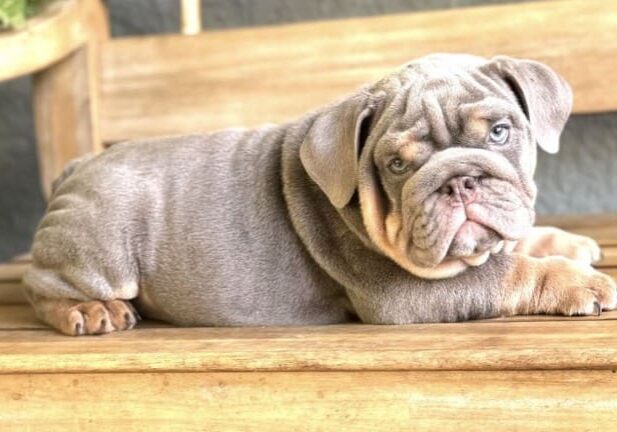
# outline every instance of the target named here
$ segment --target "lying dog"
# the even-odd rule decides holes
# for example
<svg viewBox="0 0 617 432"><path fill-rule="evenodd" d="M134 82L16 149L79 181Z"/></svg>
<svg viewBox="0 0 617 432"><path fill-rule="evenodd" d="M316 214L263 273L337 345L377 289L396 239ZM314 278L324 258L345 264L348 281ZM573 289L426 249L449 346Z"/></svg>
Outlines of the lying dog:
<svg viewBox="0 0 617 432"><path fill-rule="evenodd" d="M97 334L132 328L138 318L133 303L142 315L188 326L306 325L340 323L358 319L366 323L393 324L454 321L520 314L594 314L617 305L615 281L589 266L601 253L595 241L554 229L531 228L534 220L536 144L550 152L557 152L559 135L571 111L571 89L556 73L540 63L503 57L490 60L464 55L433 55L409 63L377 83L291 123L252 130L234 129L210 134L119 144L100 154L71 164L57 182L46 214L38 228L33 247L33 264L24 277L30 299L41 319L68 335Z"/></svg>

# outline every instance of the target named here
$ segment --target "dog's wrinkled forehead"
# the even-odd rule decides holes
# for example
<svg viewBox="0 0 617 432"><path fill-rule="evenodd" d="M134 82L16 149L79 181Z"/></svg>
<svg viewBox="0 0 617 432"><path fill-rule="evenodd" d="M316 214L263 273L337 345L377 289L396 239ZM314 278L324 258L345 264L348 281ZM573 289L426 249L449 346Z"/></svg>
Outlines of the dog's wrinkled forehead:
<svg viewBox="0 0 617 432"><path fill-rule="evenodd" d="M504 81L496 78L488 67L485 59L472 56L451 54L429 56L417 61L411 62L384 80L379 84L391 98L387 103L387 117L394 120L390 127L397 129L410 129L418 137L429 137L437 145L446 147L452 140L452 136L460 133L466 122L472 121L476 118L496 120L506 116L513 116L514 121L518 120L517 115L522 115L522 111L518 110L516 96Z"/></svg>

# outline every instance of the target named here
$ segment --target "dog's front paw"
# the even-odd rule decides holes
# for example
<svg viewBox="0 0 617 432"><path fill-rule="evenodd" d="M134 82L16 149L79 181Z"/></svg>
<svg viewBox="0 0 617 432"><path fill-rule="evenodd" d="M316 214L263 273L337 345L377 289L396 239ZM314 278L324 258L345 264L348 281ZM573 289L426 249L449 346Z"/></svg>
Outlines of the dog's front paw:
<svg viewBox="0 0 617 432"><path fill-rule="evenodd" d="M570 233L557 228L549 227L535 227L529 236L518 243L515 251L534 257L561 256L586 264L592 264L602 260L602 255L601 249L596 241L589 237Z"/></svg>
<svg viewBox="0 0 617 432"><path fill-rule="evenodd" d="M115 331L132 329L141 318L130 302L122 300L114 300L110 301L94 301L79 303L69 308L67 316L64 324L60 326L60 330L66 334L75 336L84 335L92 335L109 333Z"/></svg>
<svg viewBox="0 0 617 432"><path fill-rule="evenodd" d="M611 310L617 308L617 285L611 277L595 270L588 265L559 257L550 257L542 259L546 264L544 276L538 281L541 285L537 287L534 305L535 313L559 314L569 316L578 315L597 315L604 310Z"/></svg>

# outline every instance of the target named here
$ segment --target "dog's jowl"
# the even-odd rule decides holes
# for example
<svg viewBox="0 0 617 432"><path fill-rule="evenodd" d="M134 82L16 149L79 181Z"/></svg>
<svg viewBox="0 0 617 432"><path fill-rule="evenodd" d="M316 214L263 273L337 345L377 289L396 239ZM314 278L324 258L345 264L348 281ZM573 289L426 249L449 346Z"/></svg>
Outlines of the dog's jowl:
<svg viewBox="0 0 617 432"><path fill-rule="evenodd" d="M389 324L451 321L519 314L594 314L617 306L616 283L590 266L601 254L595 241L551 228L533 228L536 188L533 180L537 148L556 153L559 136L571 110L572 94L566 82L543 63L502 57L487 59L464 55L433 55L411 62L376 83L290 123L250 130L234 129L215 133L118 144L100 154L72 162L54 185L53 195L33 243L33 264L24 277L30 299L41 319L69 335L96 334L132 328L141 315L181 325L224 326L329 324L357 320L367 323Z"/></svg>

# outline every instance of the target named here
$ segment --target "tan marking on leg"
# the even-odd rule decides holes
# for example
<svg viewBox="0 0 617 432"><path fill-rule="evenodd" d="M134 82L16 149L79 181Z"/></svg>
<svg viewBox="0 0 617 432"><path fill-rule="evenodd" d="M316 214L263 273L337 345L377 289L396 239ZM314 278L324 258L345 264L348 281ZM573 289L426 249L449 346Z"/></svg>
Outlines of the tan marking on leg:
<svg viewBox="0 0 617 432"><path fill-rule="evenodd" d="M501 315L507 316L535 313L529 310L535 292L541 281L539 264L534 260L527 260L525 256L521 256L514 254L510 270L503 281L503 286L504 294Z"/></svg>
<svg viewBox="0 0 617 432"><path fill-rule="evenodd" d="M513 254L514 260L510 271L503 282L503 292L502 315L535 314L582 315L598 314L603 310L610 310L617 308L617 285L612 278L595 270L590 266L562 257L555 257L535 258L520 254Z"/></svg>
<svg viewBox="0 0 617 432"><path fill-rule="evenodd" d="M40 296L35 294L28 289L26 289L27 296L34 308L37 317L42 321L63 333L69 335L78 335L82 333L84 324L83 317L79 312L71 309L80 302L69 299L52 299Z"/></svg>
<svg viewBox="0 0 617 432"><path fill-rule="evenodd" d="M30 292L28 295L38 318L65 334L73 336L101 334L132 328L140 318L130 302L123 300L114 300L105 302L99 301L80 302L75 300L63 298L55 299L38 296Z"/></svg>

